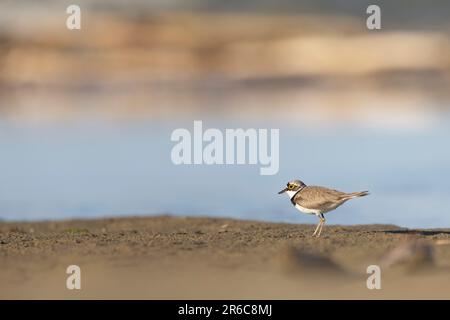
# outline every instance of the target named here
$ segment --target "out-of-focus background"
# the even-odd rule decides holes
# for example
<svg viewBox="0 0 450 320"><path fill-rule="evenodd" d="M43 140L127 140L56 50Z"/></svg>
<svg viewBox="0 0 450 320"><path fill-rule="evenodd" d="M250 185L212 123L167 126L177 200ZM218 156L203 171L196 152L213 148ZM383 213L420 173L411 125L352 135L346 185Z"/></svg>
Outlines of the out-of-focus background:
<svg viewBox="0 0 450 320"><path fill-rule="evenodd" d="M450 37L450 3L446 1L319 1L216 1L196 0L145 1L77 0L82 10L82 31L71 31L66 28L66 8L74 1L2 1L0 6L0 218L5 220L56 219L121 215L170 214L220 216L260 220L316 223L315 218L296 213L287 199L276 194L289 179L298 178L309 184L325 185L346 191L371 190L371 196L348 204L329 216L328 222L341 224L392 223L409 227L450 227ZM174 166L170 158L170 133L177 128L192 129L194 120L203 120L204 128L280 128L280 172L273 176L260 176L258 166ZM366 9L371 3L381 6L382 31L371 31L366 28Z"/></svg>

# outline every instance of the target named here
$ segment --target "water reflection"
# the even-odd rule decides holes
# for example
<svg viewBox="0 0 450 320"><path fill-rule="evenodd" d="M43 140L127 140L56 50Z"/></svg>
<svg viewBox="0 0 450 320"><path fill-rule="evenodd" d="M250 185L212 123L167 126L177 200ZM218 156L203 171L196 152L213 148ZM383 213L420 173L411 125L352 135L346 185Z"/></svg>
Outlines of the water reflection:
<svg viewBox="0 0 450 320"><path fill-rule="evenodd" d="M444 147L450 132L449 120L442 121L427 129L405 131L369 130L356 127L315 130L283 122L271 123L280 129L280 172L274 176L260 176L256 166L174 166L169 156L173 143L169 140L172 130L179 127L191 127L192 121L170 122L145 121L122 124L91 121L80 122L62 126L19 126L15 124L2 123L0 133L2 179L0 183L0 217L4 219L52 219L124 215L163 214L225 216L246 219L293 222L315 222L314 217L298 214L286 199L275 193L288 180L299 177L308 184L326 185L348 191L370 189L371 196L346 205L329 215L328 222L342 224L369 223L391 223L411 227L442 227L450 225L450 200L448 196L450 189L450 150ZM219 128L258 127L258 122L211 121L206 125Z"/></svg>

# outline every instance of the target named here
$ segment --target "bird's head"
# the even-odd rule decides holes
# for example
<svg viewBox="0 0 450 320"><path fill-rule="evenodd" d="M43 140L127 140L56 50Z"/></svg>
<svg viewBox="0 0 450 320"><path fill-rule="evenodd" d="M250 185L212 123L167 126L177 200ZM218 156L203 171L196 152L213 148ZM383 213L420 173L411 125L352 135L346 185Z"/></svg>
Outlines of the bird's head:
<svg viewBox="0 0 450 320"><path fill-rule="evenodd" d="M284 193L288 191L296 192L302 188L306 186L302 181L298 180L293 180L288 182L286 188L277 193L280 194Z"/></svg>

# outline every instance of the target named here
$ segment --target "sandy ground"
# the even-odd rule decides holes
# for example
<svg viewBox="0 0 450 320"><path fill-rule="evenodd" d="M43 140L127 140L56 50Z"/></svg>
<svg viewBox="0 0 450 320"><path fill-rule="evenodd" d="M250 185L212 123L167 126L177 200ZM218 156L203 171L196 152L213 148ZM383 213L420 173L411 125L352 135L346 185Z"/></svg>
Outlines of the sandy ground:
<svg viewBox="0 0 450 320"><path fill-rule="evenodd" d="M450 230L409 230L390 225L326 226L322 237L318 239L311 236L314 225L281 224L225 219L174 217L160 216L158 217L23 223L0 223L0 298L63 299L251 299L337 299L450 298ZM66 267L74 264L81 268L81 290L67 290L66 285ZM367 277L366 268L374 263L381 266L381 290L368 290L366 284Z"/></svg>

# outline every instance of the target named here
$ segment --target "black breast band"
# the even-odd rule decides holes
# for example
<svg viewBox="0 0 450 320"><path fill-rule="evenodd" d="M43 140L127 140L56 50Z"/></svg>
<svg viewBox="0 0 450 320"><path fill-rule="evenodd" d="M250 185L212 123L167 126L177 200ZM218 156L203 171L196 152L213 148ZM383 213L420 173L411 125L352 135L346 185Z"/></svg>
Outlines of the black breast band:
<svg viewBox="0 0 450 320"><path fill-rule="evenodd" d="M302 186L291 198L290 200L293 205L295 206L296 204L294 200L294 199L299 192L302 191L305 186Z"/></svg>

